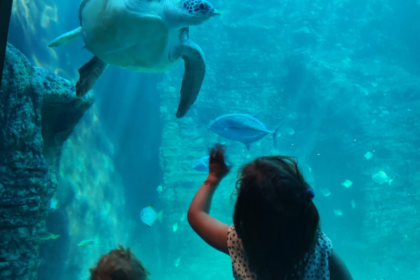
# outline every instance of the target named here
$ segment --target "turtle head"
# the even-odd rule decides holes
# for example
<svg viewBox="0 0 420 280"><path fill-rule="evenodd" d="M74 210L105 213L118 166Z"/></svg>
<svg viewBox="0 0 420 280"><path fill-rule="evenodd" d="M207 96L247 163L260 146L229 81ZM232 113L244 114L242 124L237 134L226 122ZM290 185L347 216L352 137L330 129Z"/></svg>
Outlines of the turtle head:
<svg viewBox="0 0 420 280"><path fill-rule="evenodd" d="M216 11L211 3L206 0L169 0L165 1L166 5L165 14L165 21L173 28L183 28L195 25L199 25L214 16L220 15L219 11Z"/></svg>
<svg viewBox="0 0 420 280"><path fill-rule="evenodd" d="M202 19L201 20L201 22L207 20L211 17L219 15L220 13L216 11L211 3L205 0L184 0L182 1L183 5L183 9L190 15L194 17Z"/></svg>

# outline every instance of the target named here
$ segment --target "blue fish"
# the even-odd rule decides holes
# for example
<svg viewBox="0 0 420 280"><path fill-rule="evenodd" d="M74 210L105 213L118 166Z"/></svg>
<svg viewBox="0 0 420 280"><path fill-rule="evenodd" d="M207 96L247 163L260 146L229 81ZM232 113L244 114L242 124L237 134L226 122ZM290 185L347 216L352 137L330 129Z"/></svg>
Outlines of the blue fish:
<svg viewBox="0 0 420 280"><path fill-rule="evenodd" d="M223 115L217 118L209 124L208 128L212 131L219 135L228 139L233 140L240 142L244 144L249 151L251 144L261 139L267 135L267 134L271 134L273 136L274 146L276 149L276 139L278 131L282 123L279 124L275 130L269 130L264 123L252 115L246 114L226 114L228 115Z"/></svg>
<svg viewBox="0 0 420 280"><path fill-rule="evenodd" d="M209 172L209 156L204 156L193 163L192 168L197 171L208 172Z"/></svg>
<svg viewBox="0 0 420 280"><path fill-rule="evenodd" d="M209 172L209 162L210 156L204 156L193 163L192 168L195 170L205 172ZM232 165L228 160L227 155L225 155L225 162L228 167L232 166Z"/></svg>

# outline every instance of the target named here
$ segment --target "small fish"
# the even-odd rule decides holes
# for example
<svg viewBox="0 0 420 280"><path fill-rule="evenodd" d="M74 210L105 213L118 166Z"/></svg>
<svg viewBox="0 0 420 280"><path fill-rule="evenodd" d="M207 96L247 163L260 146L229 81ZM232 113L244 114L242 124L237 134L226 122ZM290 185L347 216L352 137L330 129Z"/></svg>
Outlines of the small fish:
<svg viewBox="0 0 420 280"><path fill-rule="evenodd" d="M160 223L162 221L162 217L163 211L161 211L158 213L154 210L152 205L151 204L150 206L143 208L140 213L140 217L143 223L147 225L149 228L152 227L152 226L156 220L157 219L158 219Z"/></svg>
<svg viewBox="0 0 420 280"><path fill-rule="evenodd" d="M354 210L356 206L355 200L353 198L351 201L351 205Z"/></svg>
<svg viewBox="0 0 420 280"><path fill-rule="evenodd" d="M369 95L369 91L360 85L358 84L354 84L356 87L360 92L366 94L364 95Z"/></svg>
<svg viewBox="0 0 420 280"><path fill-rule="evenodd" d="M218 10L214 9L213 14L212 12L211 17L218 16L222 17L223 15L223 11L222 10Z"/></svg>
<svg viewBox="0 0 420 280"><path fill-rule="evenodd" d="M384 171L381 171L377 173L373 175L372 174L372 179L377 183L381 184L389 182L389 179L387 175Z"/></svg>
<svg viewBox="0 0 420 280"><path fill-rule="evenodd" d="M193 163L192 168L193 169L197 171L208 172L209 172L209 157L211 156L205 156L203 157L202 157L195 162Z"/></svg>
<svg viewBox="0 0 420 280"><path fill-rule="evenodd" d="M158 194L161 195L163 191L163 187L160 185L159 185L156 190L157 190Z"/></svg>
<svg viewBox="0 0 420 280"><path fill-rule="evenodd" d="M202 157L195 162L193 163L192 168L195 170L205 172L209 172L209 160L210 156L206 156ZM225 157L225 162L227 166L231 166L233 165L229 163L226 154Z"/></svg>
<svg viewBox="0 0 420 280"><path fill-rule="evenodd" d="M343 214L341 210L339 209L335 210L334 209L334 214L337 216L342 216Z"/></svg>
<svg viewBox="0 0 420 280"><path fill-rule="evenodd" d="M283 134L293 135L295 134L295 130L293 128L287 127L285 127L279 131Z"/></svg>
<svg viewBox="0 0 420 280"><path fill-rule="evenodd" d="M174 266L177 267L179 266L180 262L180 258L176 259L174 262Z"/></svg>
<svg viewBox="0 0 420 280"><path fill-rule="evenodd" d="M323 195L327 197L331 195L331 193L329 189L325 188L320 190Z"/></svg>
<svg viewBox="0 0 420 280"><path fill-rule="evenodd" d="M173 232L176 232L178 229L178 225L176 222L173 226Z"/></svg>
<svg viewBox="0 0 420 280"><path fill-rule="evenodd" d="M45 240L56 239L61 235L57 235L47 232L38 232L37 234L36 232L36 236L41 240Z"/></svg>
<svg viewBox="0 0 420 280"><path fill-rule="evenodd" d="M273 137L274 146L276 149L276 138L280 127L282 123L279 124L275 130L269 130L264 123L252 115L246 114L227 114L219 117L212 121L208 126L209 129L215 133L225 138L243 143L249 151L251 144L261 139L270 133Z"/></svg>
<svg viewBox="0 0 420 280"><path fill-rule="evenodd" d="M180 221L183 222L184 221L186 217L186 213L184 212L183 212L180 218Z"/></svg>
<svg viewBox="0 0 420 280"><path fill-rule="evenodd" d="M54 212L58 207L57 208L58 202L58 200L53 198L50 200L50 206L49 204L50 209Z"/></svg>
<svg viewBox="0 0 420 280"><path fill-rule="evenodd" d="M83 247L91 245L92 245L96 242L92 239L86 239L84 240L83 240L76 245L79 247Z"/></svg>
<svg viewBox="0 0 420 280"><path fill-rule="evenodd" d="M373 154L370 152L368 152L363 156L368 160L373 157Z"/></svg>
<svg viewBox="0 0 420 280"><path fill-rule="evenodd" d="M353 184L352 181L348 180L346 180L341 184L344 186L347 188L348 188Z"/></svg>

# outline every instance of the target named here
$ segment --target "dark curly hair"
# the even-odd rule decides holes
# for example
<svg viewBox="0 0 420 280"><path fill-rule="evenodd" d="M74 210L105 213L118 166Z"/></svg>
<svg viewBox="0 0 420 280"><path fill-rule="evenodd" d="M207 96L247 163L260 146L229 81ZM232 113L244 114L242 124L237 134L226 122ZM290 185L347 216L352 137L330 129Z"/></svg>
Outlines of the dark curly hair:
<svg viewBox="0 0 420 280"><path fill-rule="evenodd" d="M305 181L294 158L286 156L269 156L257 158L240 169L240 178L236 183L236 192L237 198L234 211L234 225L238 235L241 238L250 268L257 276L259 280L299 280L304 278L305 270L310 254L314 249L318 239L320 230L320 219L318 211L307 192L310 187Z"/></svg>
<svg viewBox="0 0 420 280"><path fill-rule="evenodd" d="M90 280L147 280L150 274L139 259L138 260L128 247L127 249L120 245L119 249L115 249L111 251L107 254L103 255L99 261L96 267L91 269L91 276Z"/></svg>

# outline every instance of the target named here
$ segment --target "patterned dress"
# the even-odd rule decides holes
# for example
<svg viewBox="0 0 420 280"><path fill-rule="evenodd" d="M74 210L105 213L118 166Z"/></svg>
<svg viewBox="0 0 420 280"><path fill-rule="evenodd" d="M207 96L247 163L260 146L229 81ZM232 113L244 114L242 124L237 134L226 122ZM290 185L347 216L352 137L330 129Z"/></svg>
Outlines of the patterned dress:
<svg viewBox="0 0 420 280"><path fill-rule="evenodd" d="M315 247L315 252L310 255L308 263L305 270L306 270L304 280L330 280L330 276L328 264L328 260L331 255L333 250L331 240L322 232ZM227 232L227 244L230 257L231 255L233 275L236 280L258 280L257 276L249 268L248 262L243 248L242 241L238 237L235 229L232 225Z"/></svg>

